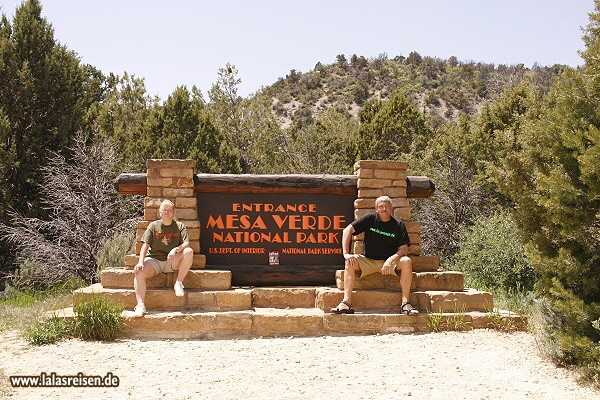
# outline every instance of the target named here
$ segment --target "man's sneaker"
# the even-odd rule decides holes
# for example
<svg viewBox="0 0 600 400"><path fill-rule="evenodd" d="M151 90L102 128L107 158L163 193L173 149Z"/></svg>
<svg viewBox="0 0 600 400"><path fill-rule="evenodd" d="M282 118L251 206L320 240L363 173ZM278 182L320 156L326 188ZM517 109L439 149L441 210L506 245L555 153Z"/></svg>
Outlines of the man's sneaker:
<svg viewBox="0 0 600 400"><path fill-rule="evenodd" d="M137 304L134 309L132 317L142 317L146 313L146 309L144 305L145 304Z"/></svg>
<svg viewBox="0 0 600 400"><path fill-rule="evenodd" d="M175 294L177 297L181 297L184 296L184 287L182 283L178 281L176 281L174 287Z"/></svg>

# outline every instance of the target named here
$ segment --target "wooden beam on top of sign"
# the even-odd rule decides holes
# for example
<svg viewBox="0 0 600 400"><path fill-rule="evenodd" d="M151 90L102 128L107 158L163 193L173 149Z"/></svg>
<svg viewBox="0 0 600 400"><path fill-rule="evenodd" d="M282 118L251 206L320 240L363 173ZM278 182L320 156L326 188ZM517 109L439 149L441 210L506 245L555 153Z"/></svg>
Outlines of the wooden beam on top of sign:
<svg viewBox="0 0 600 400"><path fill-rule="evenodd" d="M429 178L425 176L407 176L407 185L406 190L407 198L429 198L434 194L435 190L435 186Z"/></svg>
<svg viewBox="0 0 600 400"><path fill-rule="evenodd" d="M357 196L356 180L352 175L301 175L297 174L281 175L219 174L196 174L195 187L196 192L218 192L251 193L292 194L329 194Z"/></svg>
<svg viewBox="0 0 600 400"><path fill-rule="evenodd" d="M113 184L116 190L120 194L146 194L147 190L147 173L122 173L113 180Z"/></svg>
<svg viewBox="0 0 600 400"><path fill-rule="evenodd" d="M251 193L318 193L348 195L357 195L356 180L354 176L346 175L301 175L297 174L279 175L222 174L196 174L195 187L196 192L228 192Z"/></svg>
<svg viewBox="0 0 600 400"><path fill-rule="evenodd" d="M268 175L196 174L194 178L195 192L213 192L266 193L322 193L346 195L357 195L357 177L353 175ZM122 173L113 181L116 191L121 194L146 194L146 173ZM435 190L435 186L428 177L420 176L408 176L406 190L408 198L427 198L432 196Z"/></svg>
<svg viewBox="0 0 600 400"><path fill-rule="evenodd" d="M334 187L335 186L318 188L304 188L300 187L296 188L292 187L266 187L247 185L203 185L200 187L196 186L196 192L199 193L223 192L234 193L251 193L274 194L326 194L341 195L356 196L357 192L356 188Z"/></svg>

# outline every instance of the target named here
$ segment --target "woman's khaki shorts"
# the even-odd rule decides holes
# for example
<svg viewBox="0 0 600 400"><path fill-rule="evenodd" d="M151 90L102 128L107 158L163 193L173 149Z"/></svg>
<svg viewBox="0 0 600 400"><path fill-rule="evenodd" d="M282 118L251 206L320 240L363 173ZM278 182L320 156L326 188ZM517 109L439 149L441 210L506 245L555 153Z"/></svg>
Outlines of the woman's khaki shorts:
<svg viewBox="0 0 600 400"><path fill-rule="evenodd" d="M148 257L144 258L144 263L148 265L152 266L155 271L156 275L160 274L161 273L166 273L175 272L172 268L171 263L165 260L166 261L161 261L154 258Z"/></svg>
<svg viewBox="0 0 600 400"><path fill-rule="evenodd" d="M386 260L376 260L368 258L361 254L356 254L355 257L359 265L361 272L361 277L369 275L373 273L380 272ZM392 263L393 268L392 270L392 274L397 276L395 269L396 269L398 261Z"/></svg>

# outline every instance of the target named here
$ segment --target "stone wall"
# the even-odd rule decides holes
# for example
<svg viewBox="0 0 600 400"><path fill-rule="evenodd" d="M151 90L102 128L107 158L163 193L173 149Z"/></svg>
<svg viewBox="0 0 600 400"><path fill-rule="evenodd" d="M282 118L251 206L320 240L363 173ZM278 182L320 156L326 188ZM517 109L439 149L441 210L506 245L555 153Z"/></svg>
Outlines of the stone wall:
<svg viewBox="0 0 600 400"><path fill-rule="evenodd" d="M147 160L147 196L144 200L144 221L138 222L136 236L136 256L126 256L126 265L130 267L137 263L142 243L140 241L149 223L159 218L158 211L161 202L165 199L171 200L175 205L175 218L186 225L190 240L190 246L194 251L194 258L192 269L203 269L206 265L206 258L201 252L199 239L200 235L200 225L197 213L197 202L194 187L194 176L195 160L173 160L169 159L153 160Z"/></svg>
<svg viewBox="0 0 600 400"><path fill-rule="evenodd" d="M411 221L411 212L407 192L406 171L408 166L407 162L361 160L355 164L354 169L357 179L358 196L354 203L355 212L353 217L358 218L368 213L375 211L375 199L384 195L391 197L394 210L394 217L404 221L408 231L411 243L407 253L414 255L420 255L421 251L421 223ZM353 253L362 253L364 234L354 236Z"/></svg>

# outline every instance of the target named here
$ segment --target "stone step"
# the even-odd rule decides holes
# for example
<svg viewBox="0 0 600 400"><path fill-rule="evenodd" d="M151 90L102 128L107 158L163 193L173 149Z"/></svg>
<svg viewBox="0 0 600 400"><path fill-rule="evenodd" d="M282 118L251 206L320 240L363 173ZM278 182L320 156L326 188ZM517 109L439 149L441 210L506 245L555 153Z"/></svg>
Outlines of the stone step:
<svg viewBox="0 0 600 400"><path fill-rule="evenodd" d="M487 311L493 309L493 297L491 293L483 292L472 289L466 289L462 291L418 291L410 293L409 301L421 311L448 312ZM383 310L389 312L397 312L402 302L401 292L397 290L355 290L352 296L352 304L357 311L368 310ZM316 298L315 307L325 311L337 306L343 298L343 291L336 288L318 288L316 292Z"/></svg>
<svg viewBox="0 0 600 400"><path fill-rule="evenodd" d="M431 272L438 271L440 265L440 261L439 257L435 256L423 256L409 255L412 262L413 272Z"/></svg>
<svg viewBox="0 0 600 400"><path fill-rule="evenodd" d="M147 309L172 309L183 310L190 309L210 311L223 311L246 310L252 308L252 290L244 289L222 290L212 290L186 289L184 297L176 297L173 288L165 288L155 289L148 289L145 298L145 304ZM137 303L134 289L123 289L105 288L100 284L95 284L88 287L73 291L73 303L77 304L95 295L111 298L123 306L128 309L133 309Z"/></svg>
<svg viewBox="0 0 600 400"><path fill-rule="evenodd" d="M254 308L315 308L316 293L317 287L270 287L247 289L217 290L198 290L190 288L184 284L186 295L182 297L176 297L171 287L147 288L145 303L147 309L190 309L197 308L203 310L212 310L217 311L230 309L243 310ZM85 288L74 291L74 304L77 304L85 299L95 295L105 296L113 299L126 308L133 308L137 302L135 296L135 291L130 288L107 288L100 284L96 284Z"/></svg>
<svg viewBox="0 0 600 400"><path fill-rule="evenodd" d="M231 271L207 270L190 270L183 281L185 288L193 289L214 290L227 290L231 288L231 280L232 276ZM101 283L104 288L128 288L133 289L134 275L134 270L110 268L111 269L104 269L101 273ZM169 273L165 274L160 274L146 280L147 288L172 288L176 279L176 273Z"/></svg>
<svg viewBox="0 0 600 400"><path fill-rule="evenodd" d="M182 297L176 297L172 288L151 288L147 290L145 304L148 309L193 309L219 311L244 310L255 308L309 308L314 307L327 311L339 304L343 297L343 291L337 288L325 287L291 287L218 290L209 290L191 289L186 287L186 294ZM431 290L410 292L410 302L421 311L446 312L487 311L493 308L493 298L490 293L469 289L459 291L437 291ZM382 310L388 312L398 312L401 301L401 292L397 290L357 290L353 292L352 302L356 310ZM74 305L94 295L102 295L113 299L126 308L133 308L137 302L134 290L127 288L104 288L100 283L73 292Z"/></svg>
<svg viewBox="0 0 600 400"><path fill-rule="evenodd" d="M464 276L462 272L448 271L439 271L435 272L413 272L413 276L411 284L411 291L441 290L452 291L462 291L464 288ZM378 273L371 274L361 278L357 272L354 288L358 290L365 289L393 289L400 290L400 276L384 275ZM336 284L338 289L344 290L344 280L345 270L338 270L336 273Z"/></svg>
<svg viewBox="0 0 600 400"><path fill-rule="evenodd" d="M486 311L492 310L494 305L493 300L493 295L488 292L479 291L474 289L466 289L460 292L444 291L433 291L415 292L420 307L424 310L434 312L453 312Z"/></svg>
<svg viewBox="0 0 600 400"><path fill-rule="evenodd" d="M431 331L435 328L442 330L466 330L476 328L491 328L500 321L509 321L516 328L523 329L526 323L526 319L504 311L496 311L495 315L479 312L467 312L460 314L449 313L433 314L421 313L415 317L382 312L365 313L361 312L351 315L333 315L314 308L300 308L288 310L263 308L253 310L221 312L212 312L192 310L186 311L150 311L142 318L131 317L132 311L123 312L125 322L124 331L125 335L132 338L179 339L243 338L265 336L313 336L337 334L377 334L423 332ZM54 313L65 318L73 318L73 312L71 307Z"/></svg>
<svg viewBox="0 0 600 400"><path fill-rule="evenodd" d="M316 293L316 287L262 287L252 289L252 306L258 308L311 308L315 307Z"/></svg>
<svg viewBox="0 0 600 400"><path fill-rule="evenodd" d="M206 266L206 256L203 254L194 254L191 270L204 269ZM130 254L125 256L124 259L125 269L133 269L137 264L139 260L139 250L136 251L137 254Z"/></svg>
<svg viewBox="0 0 600 400"><path fill-rule="evenodd" d="M439 257L433 256L427 256L409 255L413 264L413 272L430 272L437 271L440 265L440 261ZM206 256L203 254L194 254L194 259L191 270L206 269ZM133 254L125 255L124 261L126 269L133 269L139 260L139 255ZM341 259L343 265L343 258L342 260Z"/></svg>

